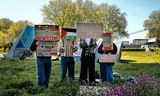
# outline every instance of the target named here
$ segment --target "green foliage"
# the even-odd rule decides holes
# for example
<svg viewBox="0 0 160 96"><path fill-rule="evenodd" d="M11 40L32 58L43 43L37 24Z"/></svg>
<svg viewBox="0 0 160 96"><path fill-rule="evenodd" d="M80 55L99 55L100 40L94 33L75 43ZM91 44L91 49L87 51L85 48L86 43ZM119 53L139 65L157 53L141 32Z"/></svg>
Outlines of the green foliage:
<svg viewBox="0 0 160 96"><path fill-rule="evenodd" d="M145 48L123 48L122 51L137 51L135 52L140 51L145 51Z"/></svg>
<svg viewBox="0 0 160 96"><path fill-rule="evenodd" d="M18 36L20 33L21 31L22 33L22 31L26 25L26 21L19 21L14 23L13 23L8 30L9 34L8 33L9 37L10 35L11 41L15 41L15 40Z"/></svg>
<svg viewBox="0 0 160 96"><path fill-rule="evenodd" d="M75 28L76 23L102 23L104 26L104 31L107 32L112 32L114 33L113 36L118 38L119 37L128 36L127 32L125 31L127 24L126 18L126 14L121 12L119 8L117 6L113 5L110 6L106 3L101 4L99 5L95 4L91 1L87 0L81 1L83 0L77 0L74 2L71 0L50 0L49 4L48 5L44 5L42 9L41 10L43 13L44 17L44 21L45 23L56 24L60 26L61 27Z"/></svg>
<svg viewBox="0 0 160 96"><path fill-rule="evenodd" d="M8 31L7 31L10 27L13 22L14 21L9 20L11 19L5 18L1 18L0 21L0 31L2 31L4 33L8 33Z"/></svg>
<svg viewBox="0 0 160 96"><path fill-rule="evenodd" d="M147 50L144 48L123 48L122 51L137 52L145 52ZM150 51L156 53L156 54L160 54L160 49L158 48L150 48Z"/></svg>
<svg viewBox="0 0 160 96"><path fill-rule="evenodd" d="M151 38L156 37L157 40L160 40L160 10L155 10L157 11L154 11L150 14L149 19L145 20L144 23L144 27L147 29L149 29L149 32L148 37Z"/></svg>
<svg viewBox="0 0 160 96"><path fill-rule="evenodd" d="M151 51L154 52L159 52L160 54L160 48L151 48Z"/></svg>

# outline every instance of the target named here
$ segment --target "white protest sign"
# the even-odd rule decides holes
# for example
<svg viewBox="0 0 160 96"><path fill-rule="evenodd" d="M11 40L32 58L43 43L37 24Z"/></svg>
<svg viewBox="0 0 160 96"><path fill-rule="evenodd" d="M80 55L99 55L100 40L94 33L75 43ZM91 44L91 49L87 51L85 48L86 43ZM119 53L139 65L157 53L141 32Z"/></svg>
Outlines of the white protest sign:
<svg viewBox="0 0 160 96"><path fill-rule="evenodd" d="M99 23L78 23L77 26L77 36L80 38L93 38L97 39L100 38L103 31L103 25Z"/></svg>
<svg viewBox="0 0 160 96"><path fill-rule="evenodd" d="M99 62L102 63L112 63L117 61L117 55L109 54L99 54Z"/></svg>

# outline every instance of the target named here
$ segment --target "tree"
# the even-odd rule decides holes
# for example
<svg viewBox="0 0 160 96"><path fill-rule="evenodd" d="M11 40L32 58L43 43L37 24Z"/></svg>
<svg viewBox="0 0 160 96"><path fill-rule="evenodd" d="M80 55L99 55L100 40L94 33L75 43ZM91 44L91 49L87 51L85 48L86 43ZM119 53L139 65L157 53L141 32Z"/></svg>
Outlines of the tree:
<svg viewBox="0 0 160 96"><path fill-rule="evenodd" d="M74 6L75 7L72 3L71 0L51 0L47 6L45 4L42 9L42 10L44 17L44 22L47 23L45 22L52 24L56 24L62 27L68 27L72 26L73 28L74 16L74 11L75 13L74 8L75 10Z"/></svg>
<svg viewBox="0 0 160 96"><path fill-rule="evenodd" d="M1 36L0 34L0 48L4 48L4 52L6 52L7 47L9 43L9 35L1 31L0 32Z"/></svg>
<svg viewBox="0 0 160 96"><path fill-rule="evenodd" d="M149 31L150 32L146 35L150 38L157 38L155 39L160 40L160 10L155 10L157 11L154 11L150 14L148 19L144 21L144 25L145 29L148 29Z"/></svg>
<svg viewBox="0 0 160 96"><path fill-rule="evenodd" d="M126 13L121 13L120 9L117 6L113 5L110 6L106 3L104 3L102 4L96 8L95 13L92 15L95 16L93 20L97 20L95 22L103 23L104 29L105 32L109 32L113 33L114 38L123 37L127 37L128 35L128 34L125 30L127 25L127 21L125 17L126 15Z"/></svg>
<svg viewBox="0 0 160 96"><path fill-rule="evenodd" d="M0 31L4 33L8 33L8 31L7 31L10 27L13 22L13 21L8 18L1 18L0 21Z"/></svg>
<svg viewBox="0 0 160 96"><path fill-rule="evenodd" d="M19 22L12 23L12 24L8 30L7 29L8 33L9 37L10 35L11 41L11 42L15 41L18 36L22 31L27 24L27 22L25 21L17 21Z"/></svg>
<svg viewBox="0 0 160 96"><path fill-rule="evenodd" d="M126 14L125 13L121 13L120 9L117 6L113 5L110 6L106 3L98 5L93 3L92 1L86 0L77 0L74 2L71 0L50 0L48 5L44 5L41 10L43 13L44 17L44 21L45 23L56 24L60 26L60 27L64 27L75 28L76 23L103 23L105 32L112 32L115 38L116 37L120 36L121 37L125 36L128 36L127 32L125 30L127 25L126 16L125 18Z"/></svg>

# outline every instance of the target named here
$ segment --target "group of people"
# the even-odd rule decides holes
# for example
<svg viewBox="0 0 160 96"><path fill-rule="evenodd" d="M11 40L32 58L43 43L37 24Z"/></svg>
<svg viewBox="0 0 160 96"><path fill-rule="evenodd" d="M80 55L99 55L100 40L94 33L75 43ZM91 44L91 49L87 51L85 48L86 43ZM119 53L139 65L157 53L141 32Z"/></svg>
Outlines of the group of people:
<svg viewBox="0 0 160 96"><path fill-rule="evenodd" d="M96 41L97 40L92 38L88 38L82 39L81 37L79 46L82 50L81 57L80 62L81 60L81 64L79 80L80 85L83 85L88 84L91 86L95 86L95 53L97 50L99 54L116 54L117 50L117 48L115 44L113 42L113 50L108 50L103 46L103 42L101 42L99 46L97 45ZM61 64L60 69L61 67L61 82L63 82L67 79L66 75L68 71L68 77L73 80L74 80L75 70L75 63L73 55L73 53L77 51L78 50L78 46L76 46L75 42L71 39L67 39L65 40L61 40L57 49L58 49L59 55L61 58L60 62ZM39 57L37 56L38 78L38 85L48 87L49 80L51 72L51 68L52 64L51 57ZM104 82L112 82L113 80L113 68L114 62L109 63L107 62L99 62L100 64L100 71L101 81ZM95 49L99 48L98 49L98 50ZM87 78L88 77L90 78Z"/></svg>

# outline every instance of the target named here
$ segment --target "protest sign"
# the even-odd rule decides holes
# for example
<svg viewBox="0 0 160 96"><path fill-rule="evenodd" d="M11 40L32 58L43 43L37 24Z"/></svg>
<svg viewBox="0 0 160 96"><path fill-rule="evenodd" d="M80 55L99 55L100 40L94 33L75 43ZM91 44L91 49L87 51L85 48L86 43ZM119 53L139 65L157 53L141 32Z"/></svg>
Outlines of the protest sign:
<svg viewBox="0 0 160 96"><path fill-rule="evenodd" d="M103 48L104 46L106 50L113 50L113 43L111 37L111 33L102 33L103 43Z"/></svg>
<svg viewBox="0 0 160 96"><path fill-rule="evenodd" d="M58 41L60 36L59 35L59 26L53 25L35 25L35 29L36 33L35 31L36 35L35 33L36 39L38 41Z"/></svg>
<svg viewBox="0 0 160 96"><path fill-rule="evenodd" d="M99 62L102 63L112 63L117 61L117 55L109 54L99 54Z"/></svg>
<svg viewBox="0 0 160 96"><path fill-rule="evenodd" d="M42 56L49 57L47 56L57 55L57 43L55 42L39 42L38 46L37 47L37 56Z"/></svg>
<svg viewBox="0 0 160 96"><path fill-rule="evenodd" d="M78 23L77 26L77 36L80 38L92 38L96 39L100 38L103 31L103 25L98 23Z"/></svg>
<svg viewBox="0 0 160 96"><path fill-rule="evenodd" d="M37 48L37 56L41 56L50 57L53 55L57 55L57 42L58 42L60 38L59 31L59 26L53 25L35 25L36 40L38 41Z"/></svg>

